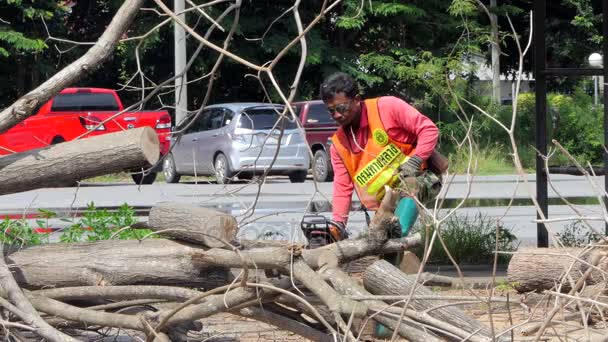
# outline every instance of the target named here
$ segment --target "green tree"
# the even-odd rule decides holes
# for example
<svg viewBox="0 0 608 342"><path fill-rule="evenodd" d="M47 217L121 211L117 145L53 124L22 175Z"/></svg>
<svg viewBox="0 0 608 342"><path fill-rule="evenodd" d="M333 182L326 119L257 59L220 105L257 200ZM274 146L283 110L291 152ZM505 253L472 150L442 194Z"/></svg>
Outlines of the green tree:
<svg viewBox="0 0 608 342"><path fill-rule="evenodd" d="M47 0L38 1L10 0L1 0L0 5L0 83L12 86L0 88L0 105L6 105L26 90L38 84L41 78L45 78L52 64L47 60L50 53L48 44L45 40L47 35L42 20L46 22L50 30L60 25L70 9L60 2Z"/></svg>

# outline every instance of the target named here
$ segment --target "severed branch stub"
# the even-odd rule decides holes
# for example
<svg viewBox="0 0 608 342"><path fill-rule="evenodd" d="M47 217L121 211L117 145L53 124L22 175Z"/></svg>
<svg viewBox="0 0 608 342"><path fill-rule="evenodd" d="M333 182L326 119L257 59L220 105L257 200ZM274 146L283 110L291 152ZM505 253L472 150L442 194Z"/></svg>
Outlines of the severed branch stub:
<svg viewBox="0 0 608 342"><path fill-rule="evenodd" d="M232 242L236 237L238 227L235 218L227 214L214 210L202 207L198 207L186 204L166 202L155 206L151 209L148 220L148 228L159 233L159 235L168 237L209 247L226 247L226 244Z"/></svg>

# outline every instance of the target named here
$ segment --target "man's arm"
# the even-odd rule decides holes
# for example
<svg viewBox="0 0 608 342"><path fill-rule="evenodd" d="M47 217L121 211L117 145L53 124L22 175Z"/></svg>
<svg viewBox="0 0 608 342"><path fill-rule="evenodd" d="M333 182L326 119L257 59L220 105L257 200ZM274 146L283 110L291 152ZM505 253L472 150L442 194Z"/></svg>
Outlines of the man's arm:
<svg viewBox="0 0 608 342"><path fill-rule="evenodd" d="M379 104L380 110L388 110L392 123L399 127L404 129L410 137L410 143L416 143L416 155L420 157L423 161L428 159L431 155L437 143L439 135L439 131L436 125L429 118L422 114L415 108L406 102L396 97L388 97L382 97Z"/></svg>
<svg viewBox="0 0 608 342"><path fill-rule="evenodd" d="M346 224L348 219L354 186L349 174L343 162L333 144L330 148L331 161L334 173L333 190L332 217L334 221L341 222Z"/></svg>

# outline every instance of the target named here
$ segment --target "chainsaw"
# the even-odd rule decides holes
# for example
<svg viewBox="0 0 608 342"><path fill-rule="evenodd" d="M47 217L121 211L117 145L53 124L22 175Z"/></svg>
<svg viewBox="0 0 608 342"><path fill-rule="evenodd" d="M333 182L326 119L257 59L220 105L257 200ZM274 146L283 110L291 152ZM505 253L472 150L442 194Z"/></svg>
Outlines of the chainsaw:
<svg viewBox="0 0 608 342"><path fill-rule="evenodd" d="M324 246L348 238L348 232L344 229L342 224L332 220L322 215L312 214L303 215L301 222L301 229L308 242L308 249L312 249Z"/></svg>

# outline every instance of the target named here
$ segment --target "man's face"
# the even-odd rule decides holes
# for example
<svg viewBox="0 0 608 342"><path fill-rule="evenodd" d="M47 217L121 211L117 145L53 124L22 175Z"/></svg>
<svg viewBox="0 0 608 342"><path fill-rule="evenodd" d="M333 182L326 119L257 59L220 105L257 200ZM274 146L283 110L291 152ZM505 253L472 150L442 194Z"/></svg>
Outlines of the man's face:
<svg viewBox="0 0 608 342"><path fill-rule="evenodd" d="M348 126L354 123L357 123L360 115L359 97L352 98L348 97L343 93L337 93L334 97L324 103L327 105L327 106L331 116L339 125L344 126Z"/></svg>

